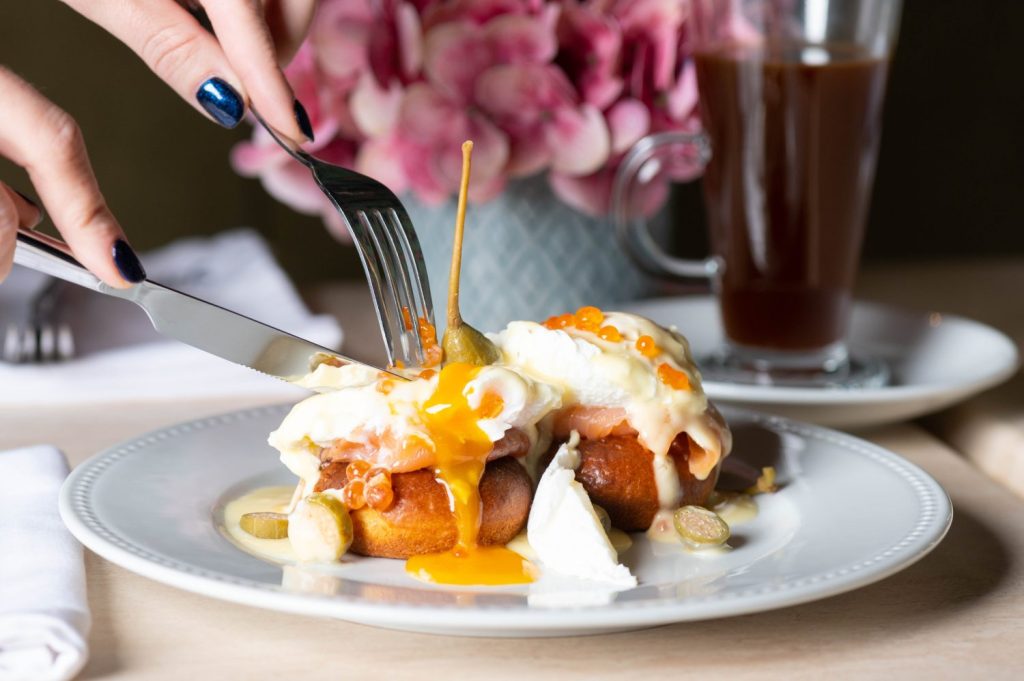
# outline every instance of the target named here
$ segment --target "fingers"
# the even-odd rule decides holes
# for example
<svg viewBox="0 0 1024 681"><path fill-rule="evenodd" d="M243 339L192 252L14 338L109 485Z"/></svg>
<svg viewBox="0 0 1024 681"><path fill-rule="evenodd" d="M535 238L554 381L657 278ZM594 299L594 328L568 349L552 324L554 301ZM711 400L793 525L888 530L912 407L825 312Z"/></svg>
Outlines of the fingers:
<svg viewBox="0 0 1024 681"><path fill-rule="evenodd" d="M278 64L287 65L298 50L308 32L314 17L317 5L317 0L277 0L264 3L264 12L267 25L274 40Z"/></svg>
<svg viewBox="0 0 1024 681"><path fill-rule="evenodd" d="M218 37L205 30L189 12L172 0L63 0L70 6L120 39L146 62L149 67L191 105L225 127L232 128L240 122L250 101L279 133L300 144L308 138L301 126L293 94L274 58L273 43L263 20L262 5L258 0L207 0L204 4Z"/></svg>
<svg viewBox="0 0 1024 681"><path fill-rule="evenodd" d="M17 213L17 220L20 227L33 228L42 221L44 214L41 208L32 200L23 194L0 181L0 192L6 193L13 204Z"/></svg>
<svg viewBox="0 0 1024 681"><path fill-rule="evenodd" d="M304 108L295 98L287 81L278 64L274 40L267 25L262 4L259 0L207 0L203 4L225 54L244 84L254 105L272 126L299 142L312 138L312 130Z"/></svg>
<svg viewBox="0 0 1024 681"><path fill-rule="evenodd" d="M10 195L5 191L0 190L0 283L6 278L10 271L13 259L14 240L20 221L19 212Z"/></svg>
<svg viewBox="0 0 1024 681"><path fill-rule="evenodd" d="M124 288L140 280L141 265L125 241L122 229L108 208L96 182L79 128L69 115L41 95L27 83L0 66L0 90L4 97L4 105L0 109L0 154L26 169L32 182L56 226L81 263L109 285ZM19 221L24 209L5 190L1 197ZM118 264L114 262L115 246L122 252Z"/></svg>

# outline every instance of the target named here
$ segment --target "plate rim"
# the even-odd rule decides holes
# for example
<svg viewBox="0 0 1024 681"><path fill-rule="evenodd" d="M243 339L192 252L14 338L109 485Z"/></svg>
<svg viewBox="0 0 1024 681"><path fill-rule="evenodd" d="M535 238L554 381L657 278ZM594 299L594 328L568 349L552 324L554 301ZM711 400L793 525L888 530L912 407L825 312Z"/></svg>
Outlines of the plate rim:
<svg viewBox="0 0 1024 681"><path fill-rule="evenodd" d="M709 398L743 403L771 404L781 406L832 406L889 405L911 400L949 396L967 397L1005 382L1021 368L1021 357L1016 343L1000 329L963 315L896 306L875 301L857 299L853 301L854 308L870 309L884 314L903 317L926 317L932 314L940 314L943 319L990 334L1007 351L1008 359L1006 363L969 381L941 381L936 383L845 389L804 388L780 386L741 385L725 382L707 380L702 383ZM647 298L630 302L624 307L629 311L642 311L645 306L673 301L713 305L715 296L707 294L685 294Z"/></svg>
<svg viewBox="0 0 1024 681"><path fill-rule="evenodd" d="M850 449L895 472L917 493L919 516L913 529L898 542L854 564L826 572L730 592L680 598L633 602L613 602L600 608L577 606L544 608L462 607L456 605L369 603L354 595L324 596L286 591L274 586L200 568L179 560L152 553L105 528L86 505L93 485L113 464L154 443L196 430L234 424L286 411L290 404L245 409L187 421L160 428L102 450L74 468L60 489L59 512L66 526L83 545L110 562L155 581L215 599L286 612L346 620L357 623L409 630L434 630L440 633L472 628L470 635L491 636L514 630L518 633L575 630L579 633L598 632L757 613L802 604L845 593L889 577L921 560L941 542L951 526L954 510L945 489L923 469L895 453L861 439L823 427L732 406L726 410L759 425L825 441ZM614 623L594 619L595 612L614 613ZM500 618L482 616L487 613L500 613Z"/></svg>

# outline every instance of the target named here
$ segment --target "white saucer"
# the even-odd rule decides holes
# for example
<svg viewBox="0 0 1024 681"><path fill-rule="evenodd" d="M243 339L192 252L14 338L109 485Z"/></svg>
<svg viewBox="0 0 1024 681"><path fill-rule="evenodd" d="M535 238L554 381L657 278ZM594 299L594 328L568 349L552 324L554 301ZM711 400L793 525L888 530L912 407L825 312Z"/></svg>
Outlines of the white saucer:
<svg viewBox="0 0 1024 681"><path fill-rule="evenodd" d="M708 381L704 383L705 392L718 403L742 406L834 427L853 428L907 420L939 410L1007 380L1018 368L1018 348L1005 334L985 325L959 316L908 311L873 303L856 302L853 309L849 342L851 350L887 360L892 372L892 383L882 388L816 389L746 385ZM712 296L688 296L639 301L624 307L664 325L675 325L689 340L696 361L718 347L722 339L722 327L717 303Z"/></svg>
<svg viewBox="0 0 1024 681"><path fill-rule="evenodd" d="M651 543L640 533L622 559L640 579L639 587L617 592L602 584L545 573L534 584L510 587L445 587L418 582L405 573L402 561L349 556L339 565L309 566L275 563L245 552L223 534L223 504L258 487L296 482L266 442L267 433L278 425L288 409L275 406L198 420L145 435L99 454L74 469L61 490L60 509L66 525L81 542L104 558L151 579L207 596L258 607L405 630L472 636L553 636L608 632L757 612L811 601L867 585L909 566L936 546L949 527L952 511L946 492L925 472L896 455L854 437L776 417L724 410L736 437L733 456L755 466L775 465L781 490L758 498L759 514L752 520L734 525L730 551L716 554L692 554L677 546Z"/></svg>

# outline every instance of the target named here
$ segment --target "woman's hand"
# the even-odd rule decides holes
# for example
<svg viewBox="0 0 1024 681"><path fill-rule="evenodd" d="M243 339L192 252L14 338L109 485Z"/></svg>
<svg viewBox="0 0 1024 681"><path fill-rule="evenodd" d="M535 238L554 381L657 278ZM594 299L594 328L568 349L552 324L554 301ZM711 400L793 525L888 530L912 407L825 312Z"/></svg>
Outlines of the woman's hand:
<svg viewBox="0 0 1024 681"><path fill-rule="evenodd" d="M108 284L117 287L126 287L143 279L145 275L140 262L125 240L121 228L109 210L99 190L78 125L68 114L49 101L30 85L0 65L0 154L25 169L55 224L82 264ZM0 182L0 281L10 271L17 227L32 228L43 218L40 208L16 191Z"/></svg>
<svg viewBox="0 0 1024 681"><path fill-rule="evenodd" d="M66 4L113 34L133 50L186 101L225 127L235 127L251 102L275 130L298 144L312 138L312 129L303 106L295 98L280 68L292 56L304 37L315 11L317 0L119 0L63 0ZM207 17L216 37L201 24Z"/></svg>
<svg viewBox="0 0 1024 681"><path fill-rule="evenodd" d="M294 96L278 64L288 61L304 37L314 13L316 0L135 0L64 0L68 5L114 34L141 56L154 71L192 105L226 127L235 127L251 102L274 129L299 144L313 137L306 111ZM26 169L54 223L81 263L110 286L126 287L145 278L144 270L102 197L89 162L81 132L73 119L18 76L0 66L0 154ZM10 271L17 229L34 227L43 218L41 209L19 192L0 182L0 282Z"/></svg>

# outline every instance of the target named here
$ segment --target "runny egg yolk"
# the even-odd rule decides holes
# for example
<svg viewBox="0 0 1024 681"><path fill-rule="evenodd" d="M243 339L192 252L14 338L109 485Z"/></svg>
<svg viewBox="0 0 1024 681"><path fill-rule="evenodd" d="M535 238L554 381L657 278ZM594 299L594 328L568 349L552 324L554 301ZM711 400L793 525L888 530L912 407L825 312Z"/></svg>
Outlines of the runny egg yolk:
<svg viewBox="0 0 1024 681"><path fill-rule="evenodd" d="M422 580L444 584L467 585L500 585L528 583L534 581L535 567L528 561L505 547L480 547L477 543L482 507L478 486L493 444L478 424L479 420L496 416L503 408L498 395L486 394L477 409L470 408L464 389L479 371L480 367L454 362L441 369L435 393L424 403L421 415L435 447L436 454L435 475L448 489L457 528L457 542L455 548L447 552L411 557L406 564L407 573Z"/></svg>

